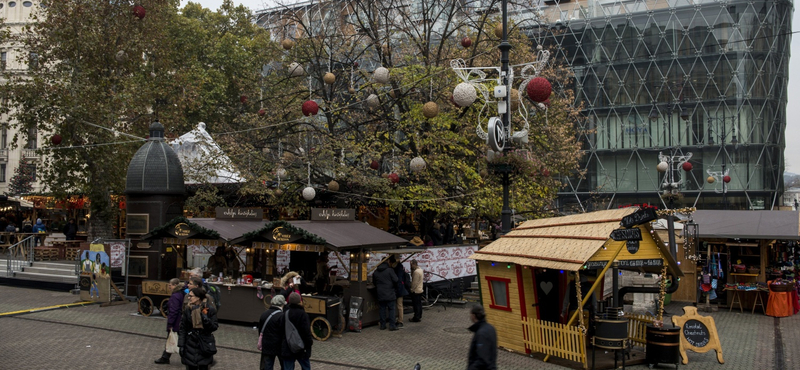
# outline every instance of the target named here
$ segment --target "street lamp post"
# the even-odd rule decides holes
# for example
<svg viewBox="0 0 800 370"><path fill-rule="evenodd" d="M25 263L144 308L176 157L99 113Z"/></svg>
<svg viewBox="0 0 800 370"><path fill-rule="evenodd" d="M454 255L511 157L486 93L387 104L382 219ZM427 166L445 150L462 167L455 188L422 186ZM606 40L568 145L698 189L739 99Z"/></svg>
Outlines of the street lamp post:
<svg viewBox="0 0 800 370"><path fill-rule="evenodd" d="M720 140L720 145L722 153L722 166L721 164L722 171L719 173L712 171L707 171L711 177L722 177L718 180L722 180L722 201L724 209L728 209L727 194L727 182L731 180L728 175L727 164L727 157L726 138L728 133L725 127L726 118L716 118L708 117L709 125L709 144L713 146L713 138L711 134L715 131L712 128L712 120L722 121L723 125L723 130L716 130ZM734 146L734 151L738 146L738 142L735 130L735 123L734 123L731 142ZM730 118L735 122L735 116Z"/></svg>
<svg viewBox="0 0 800 370"><path fill-rule="evenodd" d="M512 47L508 41L508 25L507 6L508 0L502 0L502 39L498 48L501 53L501 71L502 85L505 86L507 94L505 99L506 105L506 109L501 115L501 120L506 136L510 130L510 116L511 112L510 105L510 96L511 86L509 86L509 68L510 58L509 53ZM502 172L503 202L501 213L501 235L505 235L512 230L512 214L509 203L510 195L510 168L504 168ZM503 150L505 152L509 151L509 147L505 146Z"/></svg>
<svg viewBox="0 0 800 370"><path fill-rule="evenodd" d="M664 178L661 185L663 191L662 195L668 198L669 203L667 208L674 209L674 199L678 194L680 187L684 181L681 169L689 171L692 167L684 167L684 163L689 162L692 156L692 152L685 155L675 155L672 134L672 111L679 110L680 118L687 122L690 116L688 109L677 102L668 105L666 110L667 114L667 136L664 141L664 146L668 148L670 152L667 156L659 152L659 164L657 168L660 172L665 172ZM658 109L654 104L648 116L652 120L656 120L660 117Z"/></svg>

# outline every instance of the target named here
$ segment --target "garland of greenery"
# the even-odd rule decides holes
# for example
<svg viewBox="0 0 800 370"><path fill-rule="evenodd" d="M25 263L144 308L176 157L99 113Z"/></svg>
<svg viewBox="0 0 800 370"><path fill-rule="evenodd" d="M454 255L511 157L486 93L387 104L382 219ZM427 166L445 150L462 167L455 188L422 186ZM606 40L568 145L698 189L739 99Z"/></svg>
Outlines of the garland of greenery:
<svg viewBox="0 0 800 370"><path fill-rule="evenodd" d="M198 225L185 217L180 216L171 220L162 226L157 228L150 232L151 235L156 235L161 232L173 227L177 224L181 223L185 223L193 231L202 234L210 239L216 239L220 238L220 234L214 230L208 229Z"/></svg>
<svg viewBox="0 0 800 370"><path fill-rule="evenodd" d="M303 229L297 227L286 221L282 220L278 220L267 223L263 228L244 234L243 237L246 238L253 238L258 237L261 233L266 231L270 231L277 227L281 226L293 234L297 234L302 235L304 239L308 240L316 244L322 245L327 244L326 240L322 238Z"/></svg>

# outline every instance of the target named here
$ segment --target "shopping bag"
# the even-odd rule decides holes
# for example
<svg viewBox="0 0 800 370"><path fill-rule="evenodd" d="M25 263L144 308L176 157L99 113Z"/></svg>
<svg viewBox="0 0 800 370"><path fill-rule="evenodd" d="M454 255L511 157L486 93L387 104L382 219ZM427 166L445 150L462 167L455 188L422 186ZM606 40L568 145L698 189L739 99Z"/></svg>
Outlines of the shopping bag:
<svg viewBox="0 0 800 370"><path fill-rule="evenodd" d="M178 340L178 335L175 331L170 330L166 345L166 352L169 353L179 353Z"/></svg>

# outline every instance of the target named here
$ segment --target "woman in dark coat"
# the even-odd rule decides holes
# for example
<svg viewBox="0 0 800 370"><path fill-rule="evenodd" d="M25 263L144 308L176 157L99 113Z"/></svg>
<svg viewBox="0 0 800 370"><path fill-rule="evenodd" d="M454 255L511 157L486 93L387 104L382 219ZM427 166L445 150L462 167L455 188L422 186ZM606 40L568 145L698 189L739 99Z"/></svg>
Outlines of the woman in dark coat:
<svg viewBox="0 0 800 370"><path fill-rule="evenodd" d="M174 278L169 281L167 286L171 291L172 293L168 301L167 334L171 332L180 333L181 314L184 297L184 287L179 278ZM171 353L169 353L165 350L160 358L155 361L156 364L169 364L170 362Z"/></svg>
<svg viewBox="0 0 800 370"><path fill-rule="evenodd" d="M261 331L262 337L262 344L260 370L272 370L274 367L275 359L277 356L280 369L283 370L284 366L281 352L283 339L285 336L285 330L283 324L283 314L282 309L286 302L284 296L278 294L272 298L270 308L261 315L258 326Z"/></svg>
<svg viewBox="0 0 800 370"><path fill-rule="evenodd" d="M189 299L189 305L182 313L179 335L178 345L180 348L181 360L182 364L186 365L186 370L207 370L209 365L213 360L213 354L202 354L200 341L214 341L213 332L217 330L218 326L216 310L213 304L208 304L206 300L206 293L202 288L196 287L191 289L188 295Z"/></svg>
<svg viewBox="0 0 800 370"><path fill-rule="evenodd" d="M293 354L286 339L286 335L283 335L283 340L281 353L285 370L294 370L295 366L295 361L299 362L302 370L311 370L310 363L311 350L313 343L313 338L311 333L310 322L309 318L304 308L301 304L301 298L298 293L292 292L289 296L289 305L285 308L283 318L281 325L285 328L287 318L296 328L304 344L304 350L298 353Z"/></svg>

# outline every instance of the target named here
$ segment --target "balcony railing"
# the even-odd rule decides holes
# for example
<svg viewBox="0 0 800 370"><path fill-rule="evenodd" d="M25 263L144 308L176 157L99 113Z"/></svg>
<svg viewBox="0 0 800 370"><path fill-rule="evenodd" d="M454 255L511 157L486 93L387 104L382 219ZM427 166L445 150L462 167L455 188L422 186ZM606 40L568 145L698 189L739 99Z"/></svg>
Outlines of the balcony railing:
<svg viewBox="0 0 800 370"><path fill-rule="evenodd" d="M37 154L36 149L22 149L22 154L24 159L37 159L39 158L39 154Z"/></svg>

